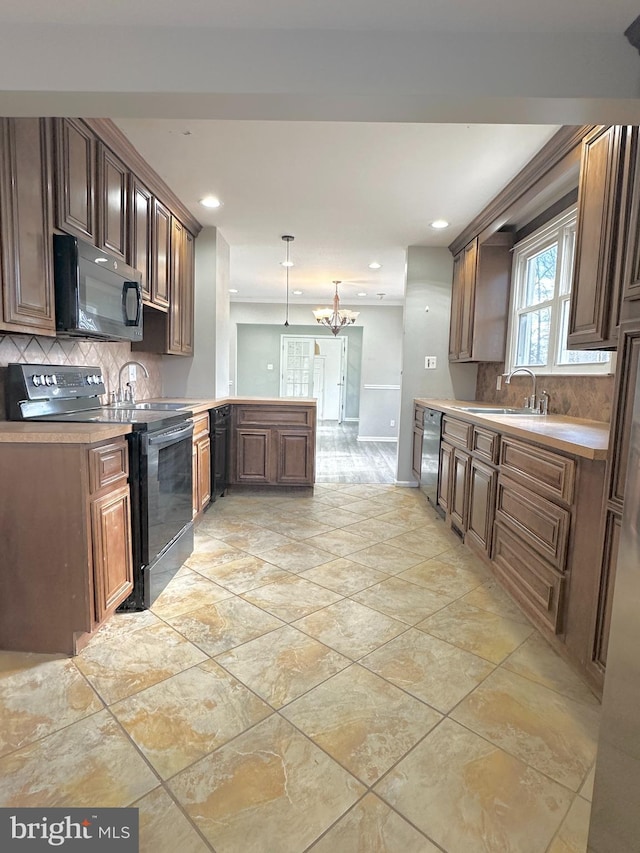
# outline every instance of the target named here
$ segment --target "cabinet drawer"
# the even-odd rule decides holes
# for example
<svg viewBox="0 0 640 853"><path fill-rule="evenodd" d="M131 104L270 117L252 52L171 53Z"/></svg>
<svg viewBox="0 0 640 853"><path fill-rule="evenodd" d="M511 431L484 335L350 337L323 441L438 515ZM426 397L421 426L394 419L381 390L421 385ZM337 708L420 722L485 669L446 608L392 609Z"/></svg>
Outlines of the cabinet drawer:
<svg viewBox="0 0 640 853"><path fill-rule="evenodd" d="M515 480L523 484L540 495L571 504L573 500L575 480L575 464L573 460L550 451L503 436L500 445L500 462L501 470Z"/></svg>
<svg viewBox="0 0 640 853"><path fill-rule="evenodd" d="M302 406L289 407L283 406L265 406L253 405L249 406L237 405L235 408L236 426L264 426L262 425L313 427L315 408Z"/></svg>
<svg viewBox="0 0 640 853"><path fill-rule="evenodd" d="M563 600L565 588L565 578L550 567L518 539L511 534L500 522L496 520L493 537L493 565L496 573L504 585L528 614L535 620L544 624L557 634L562 632Z"/></svg>
<svg viewBox="0 0 640 853"><path fill-rule="evenodd" d="M128 476L128 448L125 440L89 450L89 468L90 492L93 493Z"/></svg>
<svg viewBox="0 0 640 853"><path fill-rule="evenodd" d="M194 441L201 437L209 434L209 416L208 411L194 416L193 419L194 428L193 437Z"/></svg>
<svg viewBox="0 0 640 853"><path fill-rule="evenodd" d="M473 425L465 422L451 419L447 417L443 417L442 422L442 438L455 445L464 449L470 449Z"/></svg>
<svg viewBox="0 0 640 853"><path fill-rule="evenodd" d="M500 436L496 433L474 426L472 434L472 441L471 450L477 457L481 458L490 463L497 463L498 460Z"/></svg>
<svg viewBox="0 0 640 853"><path fill-rule="evenodd" d="M414 424L422 429L424 418L424 407L418 404L414 403L413 414Z"/></svg>
<svg viewBox="0 0 640 853"><path fill-rule="evenodd" d="M570 521L570 515L568 511L524 488L516 483L510 481L501 474L499 478L496 506L496 518L542 557L562 572L565 568Z"/></svg>

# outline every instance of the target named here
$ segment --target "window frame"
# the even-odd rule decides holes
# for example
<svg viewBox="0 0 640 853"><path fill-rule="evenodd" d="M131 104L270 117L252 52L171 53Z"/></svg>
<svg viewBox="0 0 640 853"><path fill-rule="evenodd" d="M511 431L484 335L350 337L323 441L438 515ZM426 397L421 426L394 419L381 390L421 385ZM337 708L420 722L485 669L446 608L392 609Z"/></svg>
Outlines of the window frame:
<svg viewBox="0 0 640 853"><path fill-rule="evenodd" d="M513 258L508 320L507 343L505 362L505 372L510 372L518 367L525 367L537 375L591 375L595 376L612 374L615 366L610 352L594 349L599 355L606 356L606 360L595 362L563 364L557 363L562 351L559 336L564 302L569 306L575 259L575 234L577 218L577 206L572 206L512 247ZM539 310L549 306L551 313L547 365L517 365L518 335L521 317L533 310ZM523 305L523 297L527 284L526 270L528 261L555 242L558 246L555 285L553 298L528 306ZM573 234L571 255L573 263L567 263L567 234Z"/></svg>

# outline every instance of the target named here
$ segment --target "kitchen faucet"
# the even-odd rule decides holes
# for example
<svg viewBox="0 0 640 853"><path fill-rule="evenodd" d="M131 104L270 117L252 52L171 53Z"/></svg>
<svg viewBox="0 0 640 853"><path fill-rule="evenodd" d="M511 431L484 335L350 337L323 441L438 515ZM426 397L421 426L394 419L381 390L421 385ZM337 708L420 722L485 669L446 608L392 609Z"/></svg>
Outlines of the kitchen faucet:
<svg viewBox="0 0 640 853"><path fill-rule="evenodd" d="M536 390L536 375L529 369L525 367L517 367L508 374L505 379L505 384L510 384L512 376L518 373L526 373L530 375L532 379L532 392L531 396L526 398L525 404L525 408L529 409L533 411L538 411L538 404Z"/></svg>
<svg viewBox="0 0 640 853"><path fill-rule="evenodd" d="M132 365L142 368L145 377L149 379L149 374L145 365L138 361L132 360L124 363L119 370L118 379L118 385L117 402L129 402L134 403L135 401L134 391L132 386L132 382L127 382L128 389L123 392L122 383L122 374L125 369Z"/></svg>

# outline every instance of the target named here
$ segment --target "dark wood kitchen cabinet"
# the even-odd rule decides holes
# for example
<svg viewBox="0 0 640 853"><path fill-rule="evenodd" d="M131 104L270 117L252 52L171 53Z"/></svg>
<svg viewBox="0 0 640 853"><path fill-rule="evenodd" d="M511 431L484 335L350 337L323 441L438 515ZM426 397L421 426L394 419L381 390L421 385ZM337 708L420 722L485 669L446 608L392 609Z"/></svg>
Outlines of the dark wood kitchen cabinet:
<svg viewBox="0 0 640 853"><path fill-rule="evenodd" d="M257 404L236 404L233 408L232 471L231 482L237 484L312 486L315 478L315 437L316 405Z"/></svg>
<svg viewBox="0 0 640 853"><path fill-rule="evenodd" d="M55 194L56 202L56 228L96 245L98 236L95 202L97 173L96 172L96 136L80 119L68 118L54 119L56 150Z"/></svg>
<svg viewBox="0 0 640 853"><path fill-rule="evenodd" d="M193 283L194 245L193 238L178 219L173 217L171 223L171 263L170 296L167 353L175 355L193 355L193 310L194 304Z"/></svg>
<svg viewBox="0 0 640 853"><path fill-rule="evenodd" d="M152 260L151 285L149 299L150 303L157 308L168 311L170 303L171 262L171 212L158 199L154 199L152 210Z"/></svg>
<svg viewBox="0 0 640 853"><path fill-rule="evenodd" d="M412 474L419 483L421 478L422 459L424 432L424 407L414 403L414 408L412 438Z"/></svg>
<svg viewBox="0 0 640 853"><path fill-rule="evenodd" d="M623 236L628 233L626 221L631 211L629 198L631 170L637 147L638 128L618 126L597 127L584 138L582 144L576 234L576 245L570 306L568 344L570 349L616 349L620 311L624 240Z"/></svg>
<svg viewBox="0 0 640 853"><path fill-rule="evenodd" d="M129 170L122 161L101 142L97 142L97 210L98 236L97 243L98 247L124 260L128 259L127 254L129 231Z"/></svg>
<svg viewBox="0 0 640 853"><path fill-rule="evenodd" d="M194 518L206 509L211 499L211 450L209 413L205 412L194 416L193 451L193 514Z"/></svg>
<svg viewBox="0 0 640 853"><path fill-rule="evenodd" d="M0 281L2 298L0 304L0 330L51 336L55 335L52 240L52 153L51 124L48 119L30 118L2 118L0 123Z"/></svg>
<svg viewBox="0 0 640 853"><path fill-rule="evenodd" d="M141 273L141 285L143 304L150 304L153 300L152 290L153 280L153 251L152 232L153 206L154 200L152 194L147 188L135 175L131 175L129 183L129 206L130 210L129 225L129 264Z"/></svg>
<svg viewBox="0 0 640 853"><path fill-rule="evenodd" d="M76 654L97 628L131 592L133 586L130 502L127 443L122 436L92 444L0 442L0 469L13 486L0 491L0 539L13 571L0 573L0 648L11 650Z"/></svg>
<svg viewBox="0 0 640 853"><path fill-rule="evenodd" d="M513 236L505 232L497 232L481 243L476 237L454 259L449 344L449 360L459 362L504 361L511 273Z"/></svg>

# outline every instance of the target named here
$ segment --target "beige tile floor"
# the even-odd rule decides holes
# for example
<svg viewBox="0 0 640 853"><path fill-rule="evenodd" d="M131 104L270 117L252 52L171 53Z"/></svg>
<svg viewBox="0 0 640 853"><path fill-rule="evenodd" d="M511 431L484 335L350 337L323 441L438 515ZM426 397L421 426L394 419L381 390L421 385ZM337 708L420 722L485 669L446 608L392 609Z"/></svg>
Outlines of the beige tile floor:
<svg viewBox="0 0 640 853"><path fill-rule="evenodd" d="M600 706L589 690L544 641L487 570L439 520L416 491L387 485L322 484L303 494L232 492L212 506L196 530L196 550L149 612L114 616L77 658L0 652L0 806L137 806L140 811L142 853L434 853L585 853Z"/></svg>

